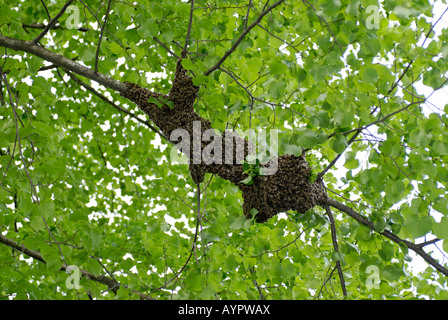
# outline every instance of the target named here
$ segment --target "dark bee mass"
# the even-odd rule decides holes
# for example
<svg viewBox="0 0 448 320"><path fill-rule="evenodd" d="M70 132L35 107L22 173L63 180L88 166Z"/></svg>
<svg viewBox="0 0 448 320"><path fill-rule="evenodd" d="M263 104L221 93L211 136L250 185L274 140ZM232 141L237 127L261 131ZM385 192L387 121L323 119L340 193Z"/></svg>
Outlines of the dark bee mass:
<svg viewBox="0 0 448 320"><path fill-rule="evenodd" d="M299 157L291 155L283 155L278 157L278 169L275 174L255 177L253 185L245 185L240 182L247 177L243 170L242 164L237 162L237 153L247 155L250 147L249 142L233 133L226 131L222 133L222 162L209 164L204 163L203 158L200 163L193 164L194 152L190 152L190 174L193 181L197 184L203 182L205 173L212 173L235 184L241 190L244 201L243 210L246 217L250 218L250 212L253 207L259 211L256 217L256 222L265 222L278 213L290 210L295 210L300 213L304 213L316 205L322 205L326 197L324 186L321 181L309 183L310 168L304 154ZM197 114L193 107L199 88L194 84L179 60L177 66L171 90L168 96L152 92L135 84L126 82L127 89L123 96L136 103L160 129L165 137L169 138L174 129L186 129L190 136L190 146L193 146L193 129L195 124L199 131L199 122L201 135L206 130L211 129L211 123ZM171 100L174 105L172 109L166 105L159 107L155 104L148 101L151 97L167 101ZM195 152L201 152L211 142L205 141L200 141L201 148ZM232 141L232 147L228 149L224 147L228 141ZM231 135L230 139L224 139Z"/></svg>

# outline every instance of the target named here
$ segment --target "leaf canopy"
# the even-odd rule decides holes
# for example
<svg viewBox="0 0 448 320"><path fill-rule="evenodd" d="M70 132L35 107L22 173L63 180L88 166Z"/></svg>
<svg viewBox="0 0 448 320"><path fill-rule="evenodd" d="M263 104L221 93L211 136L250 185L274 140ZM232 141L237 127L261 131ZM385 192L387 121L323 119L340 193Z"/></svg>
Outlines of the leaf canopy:
<svg viewBox="0 0 448 320"><path fill-rule="evenodd" d="M234 184L208 174L201 187L200 224L197 219L197 193L186 165L171 162L172 148L137 106L110 89L24 51L0 45L0 169L0 235L40 255L43 262L28 259L31 253L13 251L6 245L0 245L0 297L14 299L112 299L142 298L138 293L158 299L342 299L341 284L334 268L341 263L348 299L447 299L447 277L430 267L415 272L415 255L405 243L397 244L379 234L385 230L412 243L427 243L426 251L445 269L448 238L448 202L447 198L448 124L446 103L448 28L439 18L447 1L406 1L337 0L282 1L241 38L241 36L270 4L262 1L195 0L186 57L181 63L201 89L194 109L217 130L232 129L279 130L278 153L300 155L305 148L314 175L327 169L323 177L329 196L350 206L375 225L373 229L334 209L339 249L333 247L330 221L322 208L316 207L306 213L285 212L260 225L242 215L242 196ZM79 9L65 12L39 42L46 49L93 69L97 61L99 73L121 82L129 81L159 93L168 95L190 24L191 3L173 0L109 1L103 1L85 0L72 2ZM0 0L1 35L30 41L39 35L67 1L18 1ZM104 274L120 284L119 291L83 275L79 290L66 288L67 273L58 271L71 264L97 277ZM377 268L379 280L372 285L371 265ZM207 74L237 43L236 47L214 71ZM378 7L378 17L365 9L373 5ZM80 24L68 28L73 20Z"/></svg>

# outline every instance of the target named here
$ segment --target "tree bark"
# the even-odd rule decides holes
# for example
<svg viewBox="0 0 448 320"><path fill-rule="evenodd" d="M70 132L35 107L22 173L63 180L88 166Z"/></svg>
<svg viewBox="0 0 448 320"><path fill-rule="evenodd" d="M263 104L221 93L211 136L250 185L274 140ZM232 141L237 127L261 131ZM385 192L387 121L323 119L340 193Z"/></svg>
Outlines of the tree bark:
<svg viewBox="0 0 448 320"><path fill-rule="evenodd" d="M11 38L6 36L0 35L0 46L6 47L14 50L26 52L41 58L63 68L95 81L104 86L119 92L124 92L126 88L125 84L95 71L74 61L63 56L48 50L32 41L27 41Z"/></svg>

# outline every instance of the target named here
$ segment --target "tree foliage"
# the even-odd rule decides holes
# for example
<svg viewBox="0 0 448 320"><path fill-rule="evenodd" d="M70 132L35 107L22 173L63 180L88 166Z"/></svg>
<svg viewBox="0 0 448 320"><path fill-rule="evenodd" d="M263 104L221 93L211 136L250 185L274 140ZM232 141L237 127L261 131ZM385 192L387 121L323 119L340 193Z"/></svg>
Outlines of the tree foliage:
<svg viewBox="0 0 448 320"><path fill-rule="evenodd" d="M448 30L440 27L444 12L437 12L430 1L376 0L212 1L92 1L22 1L0 0L0 180L0 298L26 299L371 299L448 298L445 253L448 249L448 169L448 105L430 99L447 88ZM299 156L304 150L311 169L310 181L322 179L329 197L327 204L302 213L289 210L262 224L244 216L242 195L235 184L209 173L198 187L191 178L188 165L172 163L173 145L137 105L121 95L127 81L164 96L169 95L178 62L185 52L182 64L199 90L193 110L219 131L230 129L279 130L278 153ZM81 275L78 289L67 284L69 265L80 269ZM420 273L411 271L416 255L421 256L429 266ZM154 103L170 106L170 100L156 96ZM260 172L244 167L253 181Z"/></svg>

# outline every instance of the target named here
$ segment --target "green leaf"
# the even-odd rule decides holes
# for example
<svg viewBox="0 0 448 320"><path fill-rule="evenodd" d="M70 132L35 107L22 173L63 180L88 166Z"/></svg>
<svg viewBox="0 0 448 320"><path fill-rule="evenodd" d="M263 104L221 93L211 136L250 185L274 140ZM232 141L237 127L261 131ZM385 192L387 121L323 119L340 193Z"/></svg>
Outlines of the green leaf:
<svg viewBox="0 0 448 320"><path fill-rule="evenodd" d="M148 100L147 102L150 103L156 104L159 108L163 107L163 103L154 97L152 95Z"/></svg>
<svg viewBox="0 0 448 320"><path fill-rule="evenodd" d="M447 155L448 155L448 143L437 140L434 144L432 149L435 154L440 156Z"/></svg>
<svg viewBox="0 0 448 320"><path fill-rule="evenodd" d="M88 262L88 271L95 275L95 276L99 276L103 271L103 269L100 263L94 259L89 259Z"/></svg>
<svg viewBox="0 0 448 320"><path fill-rule="evenodd" d="M432 224L431 218L427 216L420 216L417 214L412 214L406 218L405 223L404 221L404 226L413 238L416 238L421 237L425 235L429 232L430 232Z"/></svg>
<svg viewBox="0 0 448 320"><path fill-rule="evenodd" d="M435 223L432 228L434 235L436 235L438 238L447 240L448 242L448 217L443 217L439 223Z"/></svg>
<svg viewBox="0 0 448 320"><path fill-rule="evenodd" d="M341 264L342 264L346 263L344 261L344 256L341 252L333 251L332 255L331 256L331 257L334 263L335 262L341 262Z"/></svg>
<svg viewBox="0 0 448 320"><path fill-rule="evenodd" d="M270 83L268 91L269 95L273 97L275 99L282 97L284 93L285 86L283 82L278 80L275 80Z"/></svg>
<svg viewBox="0 0 448 320"><path fill-rule="evenodd" d="M93 61L96 55L96 52L94 47L92 46L80 46L80 48L78 52L79 56L82 61L87 62Z"/></svg>
<svg viewBox="0 0 448 320"><path fill-rule="evenodd" d="M137 31L141 37L146 38L150 37L157 36L159 31L158 24L156 18L148 18L150 19L145 19L143 23L141 25L137 30Z"/></svg>
<svg viewBox="0 0 448 320"><path fill-rule="evenodd" d="M274 61L270 66L269 70L272 75L280 74L284 74L286 72L287 68L287 66L283 63L280 61Z"/></svg>
<svg viewBox="0 0 448 320"><path fill-rule="evenodd" d="M46 218L50 218L53 217L54 213L54 203L47 195L43 197L42 197L40 201L39 208L39 213L42 217Z"/></svg>
<svg viewBox="0 0 448 320"><path fill-rule="evenodd" d="M447 43L443 45L442 46L442 55L443 59L448 60L448 43Z"/></svg>
<svg viewBox="0 0 448 320"><path fill-rule="evenodd" d="M229 226L230 230L236 230L240 229L244 227L244 223L248 220L246 218L242 216L237 216L239 217L233 217L229 219Z"/></svg>
<svg viewBox="0 0 448 320"><path fill-rule="evenodd" d="M122 54L124 50L121 46L114 42L110 42L112 43L108 43L108 49L114 54L118 54L116 55Z"/></svg>
<svg viewBox="0 0 448 320"><path fill-rule="evenodd" d="M333 117L336 123L337 124L341 127L346 127L350 126L354 119L354 115L352 111L345 109L347 108L339 108L334 112Z"/></svg>
<svg viewBox="0 0 448 320"><path fill-rule="evenodd" d="M364 69L363 76L363 81L367 83L371 83L376 81L378 78L378 74L376 69L372 66L368 66Z"/></svg>
<svg viewBox="0 0 448 320"><path fill-rule="evenodd" d="M292 155L299 156L302 154L302 148L296 145L292 144L286 144L282 146L283 150L284 150L284 154L288 154Z"/></svg>
<svg viewBox="0 0 448 320"><path fill-rule="evenodd" d="M320 110L310 118L310 121L314 126L324 128L328 128L330 125L330 118L327 112L323 110Z"/></svg>
<svg viewBox="0 0 448 320"><path fill-rule="evenodd" d="M443 84L446 79L444 75L444 74L445 73L437 68L432 68L431 70L424 73L423 76L423 84L430 87L434 89L438 89Z"/></svg>
<svg viewBox="0 0 448 320"><path fill-rule="evenodd" d="M394 14L398 17L402 19L409 19L410 16L414 16L419 14L419 11L413 8L408 8L401 6L396 6L393 11Z"/></svg>
<svg viewBox="0 0 448 320"><path fill-rule="evenodd" d="M43 61L42 59L35 56L33 56L27 61L28 69L31 74L36 74L38 71L43 65Z"/></svg>
<svg viewBox="0 0 448 320"><path fill-rule="evenodd" d="M100 232L96 230L92 229L90 229L87 234L87 238L86 240L88 247L94 250L98 250L102 245L102 236Z"/></svg>
<svg viewBox="0 0 448 320"><path fill-rule="evenodd" d="M386 194L386 199L389 203L393 204L399 201L403 198L403 194L405 190L405 185L403 181L399 180L390 183L387 187L388 192Z"/></svg>
<svg viewBox="0 0 448 320"><path fill-rule="evenodd" d="M351 152L347 152L345 155L345 162L344 167L348 169L356 169L359 165L359 160L355 158L356 154L357 153Z"/></svg>
<svg viewBox="0 0 448 320"><path fill-rule="evenodd" d="M254 180L253 182L253 177L254 176L250 175L249 176L241 181L241 183L246 184L244 185L249 185L253 184Z"/></svg>
<svg viewBox="0 0 448 320"><path fill-rule="evenodd" d="M328 15L330 15L334 14L340 9L341 5L341 1L339 0L326 0L322 1L322 6L324 9L324 13Z"/></svg>
<svg viewBox="0 0 448 320"><path fill-rule="evenodd" d="M40 249L40 254L41 252L42 257L46 263L47 267L51 270L58 270L61 268L62 264L61 257L60 259L59 251L56 245L51 246L47 245L43 245Z"/></svg>
<svg viewBox="0 0 448 320"><path fill-rule="evenodd" d="M343 153L348 144L347 140L345 136L339 133L338 132L330 141L330 145L333 150L337 153L339 154Z"/></svg>
<svg viewBox="0 0 448 320"><path fill-rule="evenodd" d="M208 80L209 80L207 76L201 75L198 76L194 78L193 77L193 81L194 85L199 86L206 84L207 84Z"/></svg>
<svg viewBox="0 0 448 320"><path fill-rule="evenodd" d="M298 68L297 71L297 80L300 82L302 82L306 80L307 76L307 71L301 68Z"/></svg>
<svg viewBox="0 0 448 320"><path fill-rule="evenodd" d="M318 140L316 133L310 130L306 129L307 130L298 133L297 142L302 148L311 148L315 146L317 144Z"/></svg>
<svg viewBox="0 0 448 320"><path fill-rule="evenodd" d="M356 227L355 235L355 239L357 240L361 240L365 241L369 240L372 236L372 231L370 228L363 225L360 225L357 229Z"/></svg>
<svg viewBox="0 0 448 320"><path fill-rule="evenodd" d="M37 216L36 217L32 217L30 221L30 226L34 229L38 231L41 230L45 230L45 225L42 218L43 217Z"/></svg>
<svg viewBox="0 0 448 320"><path fill-rule="evenodd" d="M424 131L425 130L419 129L414 129L410 134L410 142L420 147L427 147L431 141L432 139L432 134Z"/></svg>
<svg viewBox="0 0 448 320"><path fill-rule="evenodd" d="M183 68L188 69L186 70L190 70L194 69L194 66L191 60L189 59L182 59L182 64Z"/></svg>

